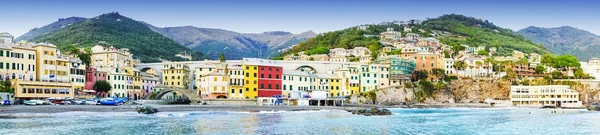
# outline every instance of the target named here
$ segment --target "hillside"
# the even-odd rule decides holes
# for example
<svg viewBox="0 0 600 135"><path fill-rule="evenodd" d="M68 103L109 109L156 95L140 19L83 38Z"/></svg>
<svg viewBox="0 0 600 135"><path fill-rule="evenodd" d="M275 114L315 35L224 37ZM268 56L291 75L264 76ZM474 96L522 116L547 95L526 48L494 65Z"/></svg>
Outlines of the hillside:
<svg viewBox="0 0 600 135"><path fill-rule="evenodd" d="M183 46L172 40L158 33L153 31L143 23L120 15L117 13L108 13L79 22L50 33L41 35L32 39L35 42L48 42L58 46L74 44L80 47L88 47L99 44L106 45L111 45L118 48L127 48L138 58L143 62L159 62L160 58L175 61L182 61L185 59L175 56L176 54L186 52L189 54L192 50ZM206 58L201 52L194 52L192 55L194 60L200 60Z"/></svg>
<svg viewBox="0 0 600 135"><path fill-rule="evenodd" d="M508 29L502 28L491 23L486 20L485 21L471 17L467 17L462 15L451 14L441 16L437 18L429 19L419 24L410 24L409 26L413 27L412 31L422 37L435 37L441 42L452 46L464 44L471 46L481 46L498 47L498 52L494 54L503 56L511 54L513 50L518 50L527 53L535 52L541 54L549 52L541 45L536 44L526 39L522 36ZM378 35L389 27L393 28L397 31L403 29L403 26L391 23L370 24L366 30L360 30L355 27L345 29L321 34L316 37L300 43L298 45L282 55L306 51L307 54L324 54L328 53L328 49L340 47L343 48L351 48L359 46L363 47L367 47L373 51L379 51L380 46L378 41L379 37L366 37L363 35ZM402 31L402 35L407 33ZM423 29L422 33L419 29Z"/></svg>
<svg viewBox="0 0 600 135"><path fill-rule="evenodd" d="M16 38L15 41L19 41L23 40L27 41L39 36L45 34L52 32L54 32L64 27L86 20L86 18L78 17L70 17L68 18L61 18L57 21L42 27L38 28L31 29L30 31L23 35Z"/></svg>
<svg viewBox="0 0 600 135"><path fill-rule="evenodd" d="M259 33L241 33L219 29L203 28L199 28L191 26L173 27L169 27L161 28L146 24L153 30L185 46L194 50L200 51L207 55L209 58L216 59L221 53L225 53L228 59L240 59L243 57L259 57L259 52L263 58L280 55L277 50L285 48L303 41L316 35L314 32L310 31L299 34L294 34L287 32L278 31Z"/></svg>
<svg viewBox="0 0 600 135"><path fill-rule="evenodd" d="M537 43L543 44L546 48L554 53L559 54L571 54L577 57L579 60L584 61L594 57L600 57L600 48L600 36L591 33L587 31L568 26L559 27L553 28L543 28L531 26L517 31L526 38L531 40Z"/></svg>

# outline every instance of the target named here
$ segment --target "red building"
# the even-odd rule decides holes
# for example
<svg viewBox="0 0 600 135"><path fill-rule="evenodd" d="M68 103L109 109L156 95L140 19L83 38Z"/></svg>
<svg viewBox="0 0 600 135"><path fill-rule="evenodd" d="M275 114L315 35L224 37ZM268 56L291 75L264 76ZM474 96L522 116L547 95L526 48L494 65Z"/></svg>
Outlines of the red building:
<svg viewBox="0 0 600 135"><path fill-rule="evenodd" d="M85 89L88 90L94 90L93 87L96 81L101 80L106 80L107 74L107 72L100 70L94 67L87 67L86 72L86 76Z"/></svg>
<svg viewBox="0 0 600 135"><path fill-rule="evenodd" d="M282 88L282 70L283 70L281 66L271 65L267 66L263 65L259 65L258 68L258 88L258 97L272 97L278 95L282 95L281 86Z"/></svg>

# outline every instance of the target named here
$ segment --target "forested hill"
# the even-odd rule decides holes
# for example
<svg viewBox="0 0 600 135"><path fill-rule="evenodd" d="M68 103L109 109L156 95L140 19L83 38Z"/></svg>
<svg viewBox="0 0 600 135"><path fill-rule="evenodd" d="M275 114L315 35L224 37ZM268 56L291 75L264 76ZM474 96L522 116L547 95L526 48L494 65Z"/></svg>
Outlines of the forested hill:
<svg viewBox="0 0 600 135"><path fill-rule="evenodd" d="M115 12L105 14L79 22L50 33L41 35L32 39L35 42L48 42L56 45L59 47L67 45L75 45L78 47L88 47L98 45L113 46L117 48L128 48L135 57L140 59L143 62L159 62L161 58L163 59L175 61L182 61L186 59L175 56L186 51L188 55L192 53L193 60L201 60L206 58L202 53L193 51L190 49L148 28L145 24L123 16Z"/></svg>
<svg viewBox="0 0 600 135"><path fill-rule="evenodd" d="M514 49L527 53L535 52L540 54L549 53L541 44L536 44L511 30L499 27L488 21L454 14L450 14L424 21L420 24L409 24L412 28L412 32L418 34L422 37L433 37L438 39L443 43L453 46L463 44L471 46L476 46L497 47L498 52L494 55L510 55ZM366 37L369 35L378 35L390 27L397 31L401 31L403 36L407 33L401 30L405 27L392 23L382 23L378 24L371 24L364 30L357 29L357 27L353 27L341 30L320 34L315 37L300 43L289 51L282 54L281 56L304 51L308 54L326 54L330 48L351 48L359 46L363 47L367 47L373 51L379 51L380 45L378 36Z"/></svg>

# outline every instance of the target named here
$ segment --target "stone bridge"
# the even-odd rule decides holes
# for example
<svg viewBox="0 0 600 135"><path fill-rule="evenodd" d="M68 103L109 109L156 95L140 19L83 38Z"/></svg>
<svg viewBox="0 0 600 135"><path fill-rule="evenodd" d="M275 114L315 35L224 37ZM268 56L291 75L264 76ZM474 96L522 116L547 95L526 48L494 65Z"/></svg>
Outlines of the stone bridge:
<svg viewBox="0 0 600 135"><path fill-rule="evenodd" d="M355 65L361 65L361 63L355 62L339 62L317 61L290 61L276 60L282 66L284 70L298 70L303 69L316 71L314 72L319 73L326 73L329 71L334 70L342 66ZM175 62L179 63L187 64L190 69L190 84L189 88L194 88L195 84L194 77L194 72L196 68L206 65L213 64L219 64L219 61L186 61L184 62ZM161 83L162 81L162 73L163 63L141 63L135 65L135 68L143 72L144 72L152 68L160 78ZM242 65L242 60L227 60L226 63L230 66L238 65Z"/></svg>
<svg viewBox="0 0 600 135"><path fill-rule="evenodd" d="M173 92L177 92L184 95L185 96L192 102L190 103L202 103L203 101L203 99L192 90L178 87L168 86L157 86L153 88L157 88L160 89L157 94L155 98L156 99L161 99L165 94ZM150 99L150 94L145 95L147 96L142 97L142 99Z"/></svg>

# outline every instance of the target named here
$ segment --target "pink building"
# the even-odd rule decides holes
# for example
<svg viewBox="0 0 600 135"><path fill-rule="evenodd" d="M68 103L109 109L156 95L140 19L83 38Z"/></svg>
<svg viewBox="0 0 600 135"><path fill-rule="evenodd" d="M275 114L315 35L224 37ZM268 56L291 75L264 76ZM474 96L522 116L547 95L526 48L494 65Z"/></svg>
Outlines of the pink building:
<svg viewBox="0 0 600 135"><path fill-rule="evenodd" d="M93 67L87 67L86 72L86 76L85 89L88 90L93 90L93 85L94 85L96 81L101 80L106 80L107 74L107 72L105 72L102 70L98 70L97 68Z"/></svg>
<svg viewBox="0 0 600 135"><path fill-rule="evenodd" d="M144 93L145 94L155 92L154 88L155 86L159 86L161 84L159 79L156 75L144 72L141 73L142 79L142 90Z"/></svg>

